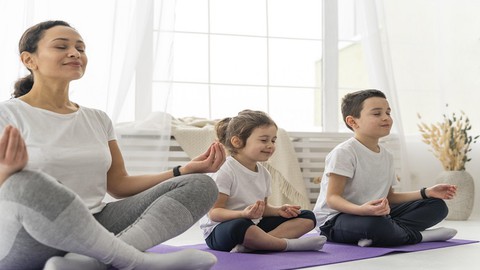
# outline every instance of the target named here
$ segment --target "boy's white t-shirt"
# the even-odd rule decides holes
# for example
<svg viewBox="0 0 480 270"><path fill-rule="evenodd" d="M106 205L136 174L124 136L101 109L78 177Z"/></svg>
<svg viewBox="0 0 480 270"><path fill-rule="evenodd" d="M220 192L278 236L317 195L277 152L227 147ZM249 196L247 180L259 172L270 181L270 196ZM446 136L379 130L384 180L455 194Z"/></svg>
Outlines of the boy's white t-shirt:
<svg viewBox="0 0 480 270"><path fill-rule="evenodd" d="M103 111L84 107L80 107L77 112L66 114L61 114L34 107L18 99L11 99L0 103L0 127L3 131L4 127L9 124L19 129L23 138L26 142L29 158L26 169L42 171L52 176L61 183L77 193L92 213L99 212L104 206L103 199L106 193L106 177L112 161L108 142L116 139L112 123L109 117Z"/></svg>
<svg viewBox="0 0 480 270"><path fill-rule="evenodd" d="M219 170L211 176L217 185L219 192L229 196L226 205L226 209L233 210L243 210L249 205L253 205L257 200L262 200L271 195L271 176L267 169L259 163L257 163L257 172L252 171L245 167L231 156L229 156ZM221 223L210 220L207 213L200 221L200 227L203 231L204 238L207 238L216 226ZM258 220L253 221L258 223Z"/></svg>
<svg viewBox="0 0 480 270"><path fill-rule="evenodd" d="M326 195L329 182L329 177L330 173L345 176L347 177L347 182L344 189L343 198L355 204L361 205L369 201L386 197L390 189L396 183L393 155L381 145L379 153L373 152L354 138L350 139L338 145L326 156L325 169L321 182L321 188L319 196L313 210L316 216L317 222L317 228L340 212L328 207L326 200Z"/></svg>

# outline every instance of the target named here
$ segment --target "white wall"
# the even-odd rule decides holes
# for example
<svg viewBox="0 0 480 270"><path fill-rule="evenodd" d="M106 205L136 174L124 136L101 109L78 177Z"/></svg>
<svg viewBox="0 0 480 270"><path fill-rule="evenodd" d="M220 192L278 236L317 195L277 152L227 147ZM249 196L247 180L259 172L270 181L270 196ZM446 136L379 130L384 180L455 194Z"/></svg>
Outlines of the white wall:
<svg viewBox="0 0 480 270"><path fill-rule="evenodd" d="M443 169L440 163L429 150L428 146L422 142L417 126L418 122L417 113L422 114L422 120L427 123L434 123L441 120L442 114L447 113L464 111L470 119L472 126L471 135L480 135L480 108L477 103L480 98L480 15L480 1L472 0L383 0L385 27L397 90L400 108L392 108L400 110L403 124L405 130L410 173L412 180L411 187L418 188L434 184L434 179ZM466 164L466 170L474 177L476 202L472 216L480 216L480 142L473 145L469 156L472 160ZM444 107L448 103L448 111Z"/></svg>
<svg viewBox="0 0 480 270"><path fill-rule="evenodd" d="M472 0L385 0L384 5L386 26L385 30L387 34L400 108L403 123L407 133L417 132L417 112L424 118L439 120L445 111L445 104L449 103L449 110L456 112L463 110L469 117L475 130L480 131L480 115L478 104L480 97L480 34L480 1Z"/></svg>

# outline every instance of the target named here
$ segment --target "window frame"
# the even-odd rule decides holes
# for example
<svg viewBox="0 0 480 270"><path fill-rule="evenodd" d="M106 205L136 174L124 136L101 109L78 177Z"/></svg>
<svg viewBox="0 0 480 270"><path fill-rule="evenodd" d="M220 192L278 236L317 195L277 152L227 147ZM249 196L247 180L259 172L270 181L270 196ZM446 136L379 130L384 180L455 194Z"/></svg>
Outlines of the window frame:
<svg viewBox="0 0 480 270"><path fill-rule="evenodd" d="M336 0L322 0L322 16L323 20L322 45L322 59L321 84L313 87L315 102L321 101L321 107L317 105L313 106L314 112L314 120L316 124L320 124L322 132L339 132L339 107L338 103L339 97L338 69L339 65L338 10L338 4ZM153 83L165 83L169 84L182 83L196 83L171 80L154 80L153 75L154 63L151 61L144 61L144 59L153 59L154 52L153 39L154 34L160 30L153 28L154 22L153 12L154 0L150 0L152 7L152 15L147 19L151 22L147 25L152 26L151 31L148 31L153 35L145 37L143 44L141 59L137 64L135 80L135 120L145 119L152 110L153 88ZM220 35L217 33L210 33L210 26L207 33L208 45L208 83L208 108L209 118L213 118L212 107L212 85L231 85L233 84L212 83L210 68L211 54L211 44L210 40L212 35ZM267 113L269 110L271 85L267 79ZM267 57L269 53L268 42L269 38L267 30ZM319 131L316 127L312 126L313 130L307 131ZM265 1L268 6L268 0Z"/></svg>

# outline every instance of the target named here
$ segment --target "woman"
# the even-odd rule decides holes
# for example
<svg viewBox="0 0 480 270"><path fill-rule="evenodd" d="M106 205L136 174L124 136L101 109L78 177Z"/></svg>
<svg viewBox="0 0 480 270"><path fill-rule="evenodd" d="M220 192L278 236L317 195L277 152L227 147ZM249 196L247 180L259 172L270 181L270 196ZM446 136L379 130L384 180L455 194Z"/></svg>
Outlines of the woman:
<svg viewBox="0 0 480 270"><path fill-rule="evenodd" d="M0 128L4 130L0 140L0 210L0 269L39 269L45 265L45 269L107 269L108 265L121 269L208 269L215 264L216 258L209 253L196 250L166 254L155 254L142 252L185 231L207 212L213 204L218 193L215 183L205 173L217 171L225 159L225 152L218 143L212 144L206 152L182 167L152 175L128 176L116 139L112 123L104 112L78 105L69 99L69 83L83 76L87 63L85 43L79 33L67 23L62 21L44 21L26 30L19 43L20 58L31 74L16 83L13 99L0 103ZM102 200L107 192L121 200L105 204Z"/></svg>

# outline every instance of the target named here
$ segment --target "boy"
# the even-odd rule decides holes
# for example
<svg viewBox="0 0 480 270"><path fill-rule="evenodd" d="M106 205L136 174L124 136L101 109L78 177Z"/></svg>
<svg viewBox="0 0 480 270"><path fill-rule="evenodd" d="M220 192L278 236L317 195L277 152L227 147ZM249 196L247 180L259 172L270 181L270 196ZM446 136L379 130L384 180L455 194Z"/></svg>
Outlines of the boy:
<svg viewBox="0 0 480 270"><path fill-rule="evenodd" d="M318 229L330 241L344 243L354 243L360 246L395 246L430 241L445 241L455 236L457 230L448 228L426 229L435 225L444 219L448 213L448 209L443 199L452 199L456 192L456 186L445 184L440 184L427 188L423 188L419 191L405 192L395 192L392 187L396 180L392 154L379 144L379 139L389 134L393 123L390 107L385 95L379 90L370 89L347 94L342 101L342 115L345 123L354 133L354 137L340 144L331 151L326 158L325 170L321 184L321 190L314 209L317 221Z"/></svg>

